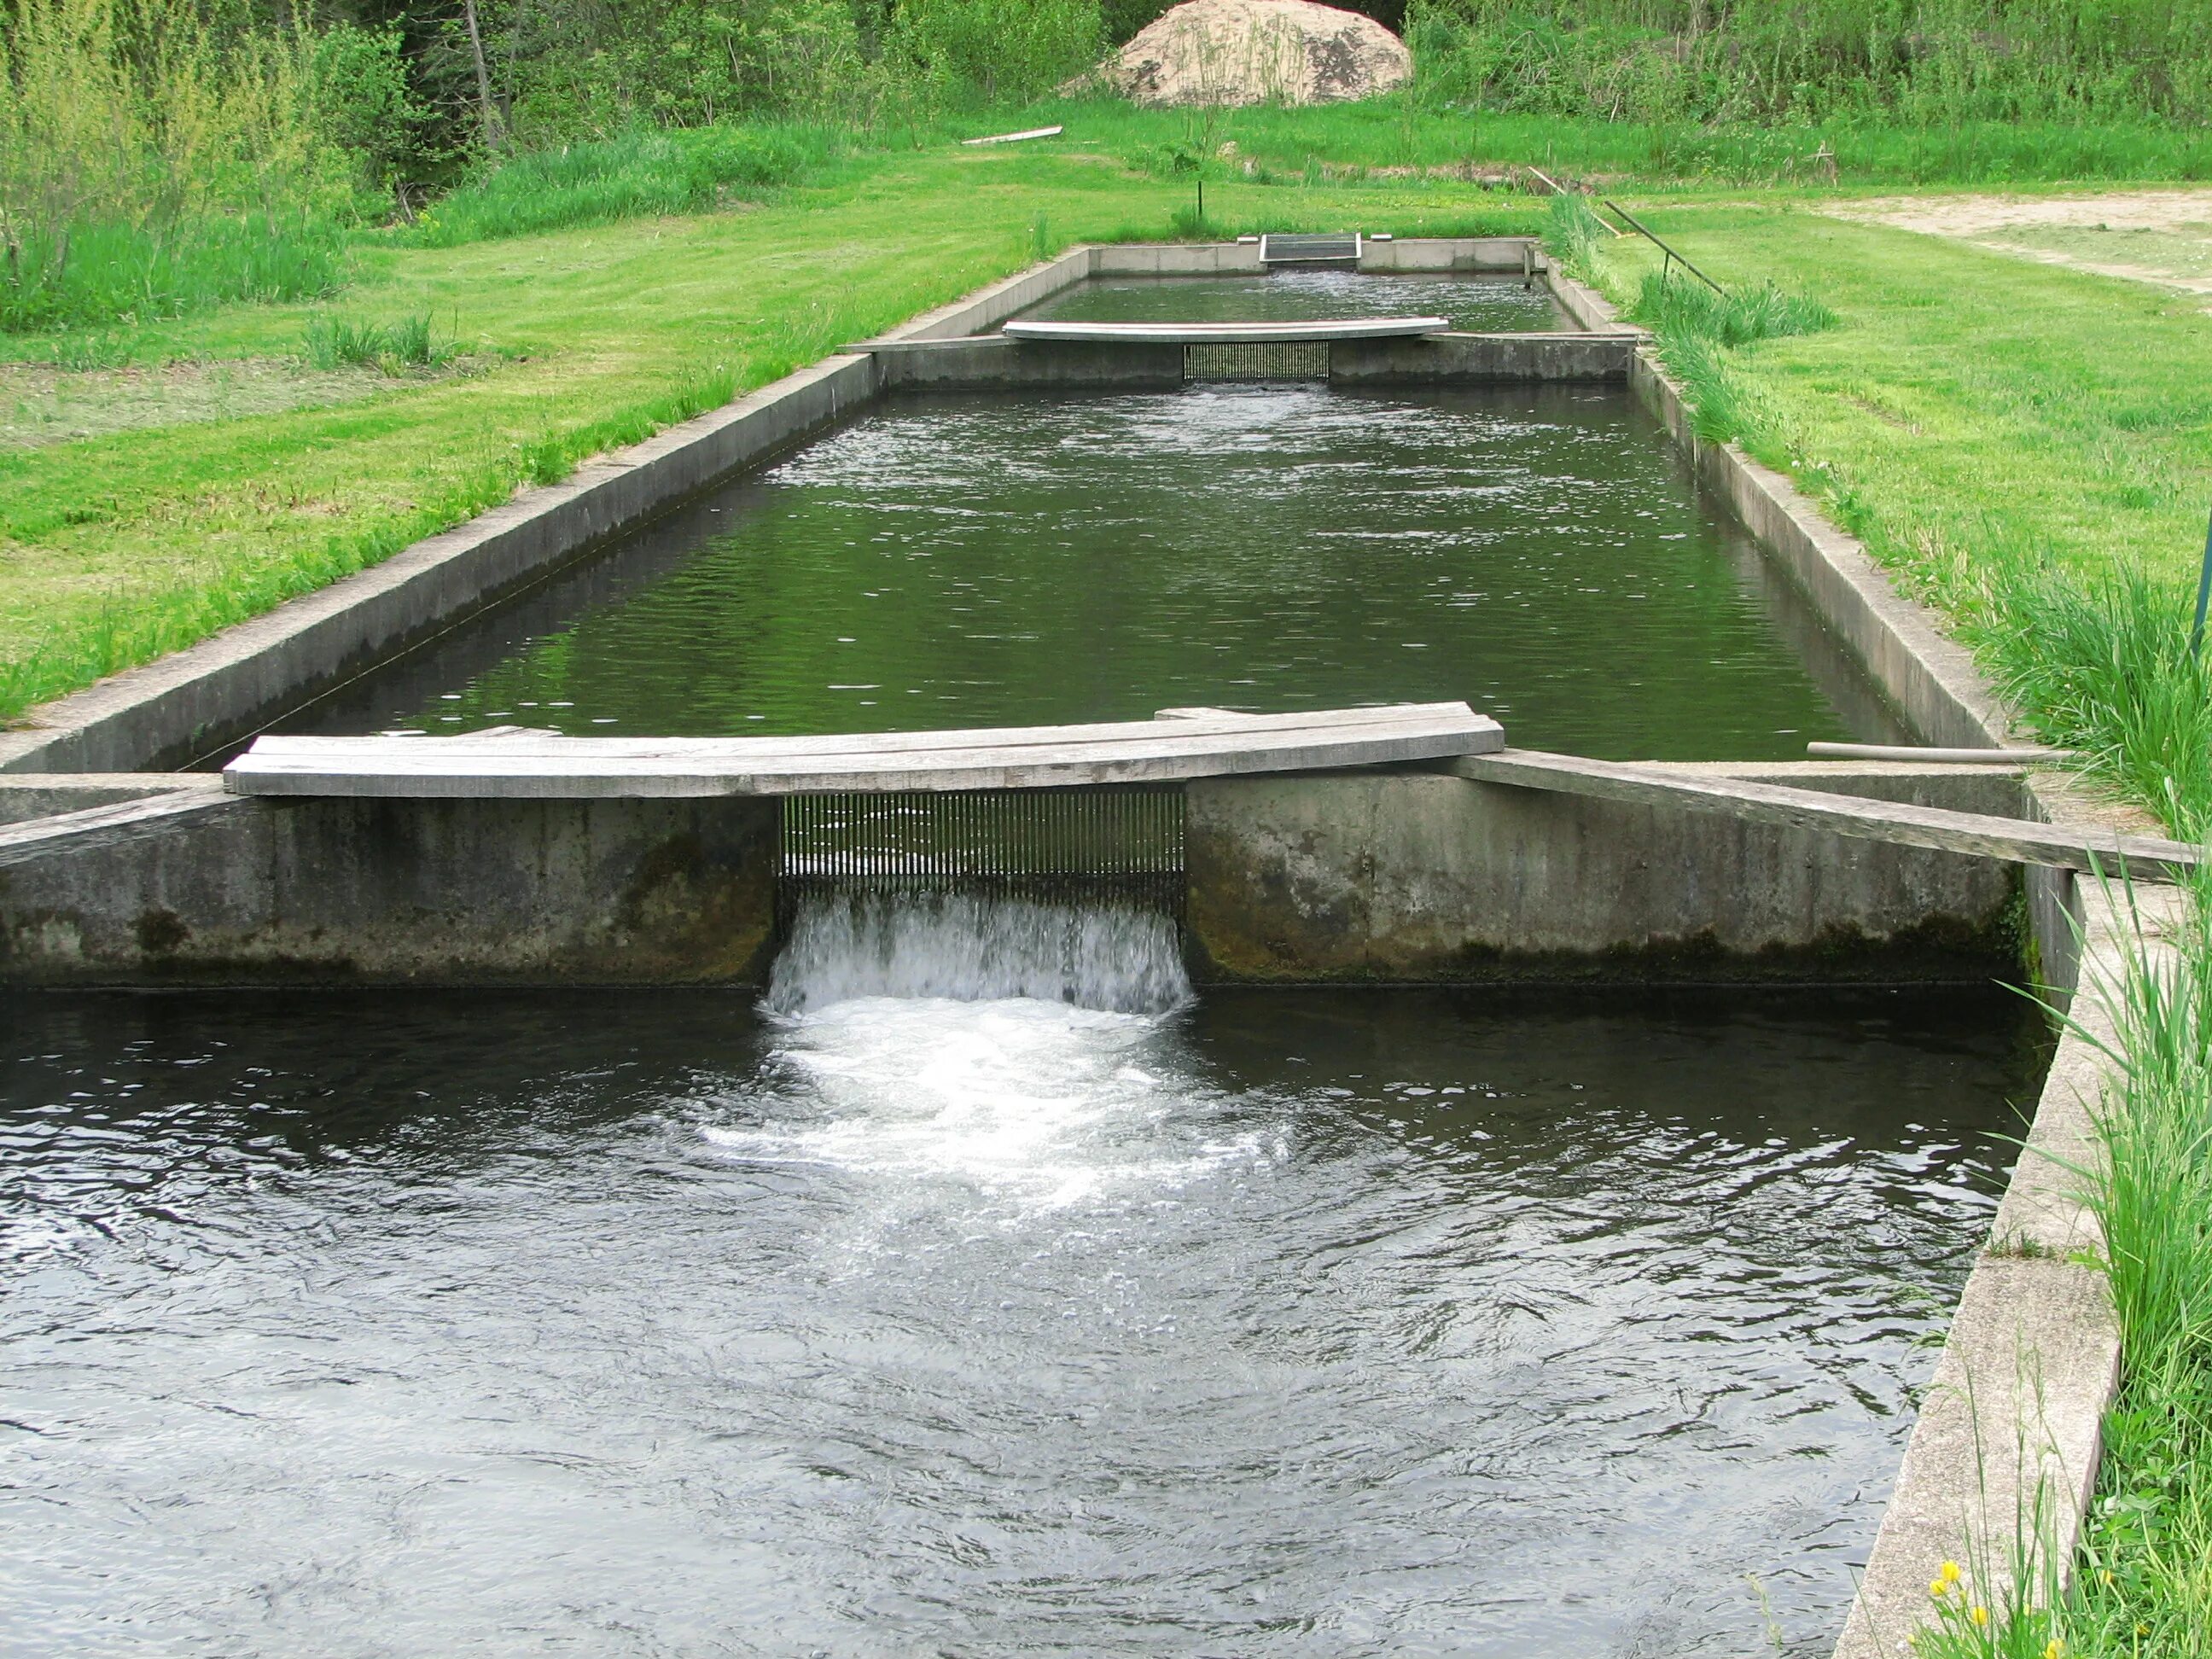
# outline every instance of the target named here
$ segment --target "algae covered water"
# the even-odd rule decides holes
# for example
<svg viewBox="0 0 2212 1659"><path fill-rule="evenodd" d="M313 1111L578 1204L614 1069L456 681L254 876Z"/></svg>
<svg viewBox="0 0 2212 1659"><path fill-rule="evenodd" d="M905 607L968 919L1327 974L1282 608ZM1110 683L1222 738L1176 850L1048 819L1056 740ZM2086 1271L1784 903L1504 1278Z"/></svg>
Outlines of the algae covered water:
<svg viewBox="0 0 2212 1659"><path fill-rule="evenodd" d="M458 732L514 723L589 735L714 735L921 729L1146 718L1167 705L1273 710L1462 699L1499 719L1516 744L1616 758L1802 757L1808 739L1897 737L1899 730L1741 529L1697 492L1663 431L1619 388L1510 388L1356 395L1312 386L1200 386L1159 394L1067 399L978 397L895 400L293 718L286 730Z"/></svg>
<svg viewBox="0 0 2212 1659"><path fill-rule="evenodd" d="M1494 994L1218 994L1164 1013L1114 1012L1037 1000L805 996L772 1017L726 994L58 997L9 1000L13 1056L0 1078L0 1358L9 1376L0 1645L13 1653L440 1656L568 1650L595 1654L1736 1656L1765 1650L1764 1596L1789 1655L1826 1655L1839 1624L1946 1316L2008 1162L2008 1098L2033 1086L2020 1006L1937 995L1523 1003Z"/></svg>

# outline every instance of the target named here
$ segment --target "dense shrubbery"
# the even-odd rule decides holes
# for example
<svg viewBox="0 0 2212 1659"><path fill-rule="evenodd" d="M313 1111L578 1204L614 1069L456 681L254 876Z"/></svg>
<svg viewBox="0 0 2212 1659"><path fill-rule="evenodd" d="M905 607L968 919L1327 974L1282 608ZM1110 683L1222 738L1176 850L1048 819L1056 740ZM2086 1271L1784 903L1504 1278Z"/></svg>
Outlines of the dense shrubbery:
<svg viewBox="0 0 2212 1659"><path fill-rule="evenodd" d="M1411 0L1407 21L1422 98L1503 110L1645 122L1824 122L1858 114L1929 125L1976 120L2160 118L2200 122L2212 117L2212 8L2165 0L1795 0L1786 6L1765 0Z"/></svg>
<svg viewBox="0 0 2212 1659"><path fill-rule="evenodd" d="M693 126L741 117L872 125L948 108L1018 104L1043 95L1097 59L1105 33L1098 0L483 0L479 18L487 39L499 43L488 70L495 100L495 121L523 146L609 137L640 122ZM462 101L477 95L471 76L448 74L450 99Z"/></svg>

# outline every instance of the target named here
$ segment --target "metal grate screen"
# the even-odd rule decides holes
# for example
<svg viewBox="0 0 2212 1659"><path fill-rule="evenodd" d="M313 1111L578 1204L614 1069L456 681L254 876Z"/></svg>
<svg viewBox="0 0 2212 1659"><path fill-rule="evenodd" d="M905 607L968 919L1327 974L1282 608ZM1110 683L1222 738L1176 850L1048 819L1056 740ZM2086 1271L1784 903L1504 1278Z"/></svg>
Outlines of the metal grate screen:
<svg viewBox="0 0 2212 1659"><path fill-rule="evenodd" d="M1184 865L1184 793L1180 785L976 791L797 795L784 799L779 866L779 898L786 915L806 891L993 890L1038 899L1126 902L1182 913Z"/></svg>
<svg viewBox="0 0 2212 1659"><path fill-rule="evenodd" d="M1210 381L1255 381L1328 380L1329 373L1329 346L1325 341L1266 343L1206 343L1184 346L1184 379Z"/></svg>

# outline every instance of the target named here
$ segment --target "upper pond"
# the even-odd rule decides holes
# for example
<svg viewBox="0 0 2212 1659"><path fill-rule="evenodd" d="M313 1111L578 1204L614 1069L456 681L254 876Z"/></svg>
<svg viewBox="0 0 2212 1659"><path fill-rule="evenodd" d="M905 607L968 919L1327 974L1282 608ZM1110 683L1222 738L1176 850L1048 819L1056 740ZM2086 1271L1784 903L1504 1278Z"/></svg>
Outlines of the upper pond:
<svg viewBox="0 0 2212 1659"><path fill-rule="evenodd" d="M700 735L954 727L1146 718L1163 706L1204 704L1266 711L1403 701L1465 700L1500 719L1516 744L1615 758L1778 758L1802 756L1808 738L1888 738L1898 731L1740 526L1697 489L1662 429L1620 388L1522 387L1355 394L1316 385L1200 386L1156 394L1061 398L1006 396L897 399L665 519L623 544L295 716L289 730L453 732L517 723L584 734Z"/></svg>

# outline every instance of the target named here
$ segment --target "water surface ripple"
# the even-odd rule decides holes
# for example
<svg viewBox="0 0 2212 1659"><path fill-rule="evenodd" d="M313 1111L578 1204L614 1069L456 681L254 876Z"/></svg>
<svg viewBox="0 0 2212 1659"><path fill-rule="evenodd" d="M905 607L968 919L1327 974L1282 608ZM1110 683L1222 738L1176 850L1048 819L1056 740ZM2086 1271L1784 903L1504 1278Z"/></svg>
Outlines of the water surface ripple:
<svg viewBox="0 0 2212 1659"><path fill-rule="evenodd" d="M295 717L290 729L459 731L517 722L582 734L662 736L901 730L1146 718L1165 705L1209 705L1272 711L1407 701L1466 700L1499 718L1519 744L1618 758L1802 758L1808 739L1893 735L1887 715L1741 531L1697 494L1664 433L1618 388L1514 388L1358 396L1312 386L1206 386L1176 392L1061 400L988 397L897 399L634 538L623 548L435 642Z"/></svg>
<svg viewBox="0 0 2212 1659"><path fill-rule="evenodd" d="M1525 1006L1441 994L1214 996L1162 1018L1036 1003L862 1000L771 1018L726 995L16 1000L3 1010L18 1042L0 1086L6 1551L0 1649L72 1655L781 1654L1735 1656L1764 1649L1754 1574L1795 1655L1827 1651L1894 1466L1945 1308L1990 1211L2027 1063L2016 1010L1931 995Z"/></svg>

